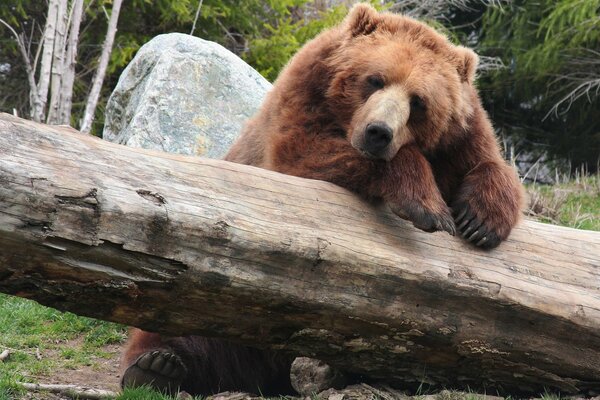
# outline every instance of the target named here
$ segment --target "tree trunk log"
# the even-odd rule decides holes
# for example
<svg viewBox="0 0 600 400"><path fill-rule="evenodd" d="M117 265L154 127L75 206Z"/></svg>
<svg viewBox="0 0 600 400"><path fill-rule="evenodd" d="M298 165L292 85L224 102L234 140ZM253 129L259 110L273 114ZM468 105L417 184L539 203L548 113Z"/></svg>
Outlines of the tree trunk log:
<svg viewBox="0 0 600 400"><path fill-rule="evenodd" d="M480 251L444 233L426 234L384 209L371 206L345 190L325 182L303 179L221 161L188 157L124 147L81 134L69 128L44 126L4 114L0 115L0 291L32 299L58 309L172 335L194 334L225 337L241 343L316 357L351 371L396 384L424 383L525 392L550 388L570 392L600 390L600 234L526 221L494 252Z"/></svg>

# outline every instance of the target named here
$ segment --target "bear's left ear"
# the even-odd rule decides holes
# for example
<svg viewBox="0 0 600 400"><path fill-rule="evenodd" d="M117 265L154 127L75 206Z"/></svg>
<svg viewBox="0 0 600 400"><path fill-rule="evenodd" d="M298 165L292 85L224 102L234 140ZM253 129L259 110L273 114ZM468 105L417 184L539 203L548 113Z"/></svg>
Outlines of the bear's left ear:
<svg viewBox="0 0 600 400"><path fill-rule="evenodd" d="M379 19L377 10L367 3L359 3L354 5L345 19L345 23L351 34L354 37L362 35L368 35L375 31L377 27L378 19Z"/></svg>
<svg viewBox="0 0 600 400"><path fill-rule="evenodd" d="M479 59L476 53L470 49L462 46L456 46L454 50L457 67L458 72L462 82L473 83Z"/></svg>

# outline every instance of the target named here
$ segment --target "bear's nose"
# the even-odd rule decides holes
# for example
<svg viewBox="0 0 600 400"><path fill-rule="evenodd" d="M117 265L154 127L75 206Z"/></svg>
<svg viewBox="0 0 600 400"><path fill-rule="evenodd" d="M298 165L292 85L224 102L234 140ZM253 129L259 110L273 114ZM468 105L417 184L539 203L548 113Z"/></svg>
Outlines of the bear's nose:
<svg viewBox="0 0 600 400"><path fill-rule="evenodd" d="M386 148L391 141L393 136L392 130L387 124L379 122L374 123L370 123L366 128L365 135L364 150L373 155L378 155L382 150Z"/></svg>

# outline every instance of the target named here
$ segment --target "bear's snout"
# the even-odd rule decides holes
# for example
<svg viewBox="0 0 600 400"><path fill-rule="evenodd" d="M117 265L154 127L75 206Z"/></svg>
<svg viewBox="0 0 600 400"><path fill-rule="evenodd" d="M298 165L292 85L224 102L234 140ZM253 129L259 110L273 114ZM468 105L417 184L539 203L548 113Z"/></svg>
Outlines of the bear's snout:
<svg viewBox="0 0 600 400"><path fill-rule="evenodd" d="M363 150L373 157L380 157L391 142L393 138L393 130L389 125L383 122L374 122L368 124L365 129L364 138L364 145Z"/></svg>

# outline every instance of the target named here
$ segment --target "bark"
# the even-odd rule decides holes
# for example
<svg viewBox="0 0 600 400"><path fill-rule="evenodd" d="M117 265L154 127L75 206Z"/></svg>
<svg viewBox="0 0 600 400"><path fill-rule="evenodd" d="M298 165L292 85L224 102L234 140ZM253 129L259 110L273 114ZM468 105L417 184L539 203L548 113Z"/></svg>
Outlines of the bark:
<svg viewBox="0 0 600 400"><path fill-rule="evenodd" d="M61 85L61 101L59 105L58 124L66 125L70 125L70 121L72 106L72 99L75 76L75 70L80 27L83 15L83 6L84 0L74 0L72 6L70 30L66 47L65 65Z"/></svg>
<svg viewBox="0 0 600 400"><path fill-rule="evenodd" d="M103 46L101 56L99 60L99 64L92 81L92 87L87 101L81 126L81 131L88 134L91 130L93 120L103 82L110 57L114 40L116 34L118 21L122 0L114 0L112 6L111 14L108 25L106 37Z"/></svg>
<svg viewBox="0 0 600 400"><path fill-rule="evenodd" d="M48 12L45 25L43 39L43 46L39 77L37 85L39 97L40 97L41 109L35 111L33 115L35 121L44 121L45 109L47 103L51 74L57 23L58 16L61 0L49 0L48 8Z"/></svg>
<svg viewBox="0 0 600 400"><path fill-rule="evenodd" d="M52 124L59 124L59 109L63 94L60 89L62 85L62 79L65 73L66 65L65 61L66 49L65 51L69 16L68 9L68 0L59 0L57 23L56 25L53 56L51 72L51 95L48 110L47 123Z"/></svg>
<svg viewBox="0 0 600 400"><path fill-rule="evenodd" d="M519 392L559 389L564 392L600 390L600 234L526 221L496 250L485 253L443 233L427 234L398 219L385 209L371 206L345 190L328 183L297 178L227 162L167 154L120 146L62 127L49 127L2 114L0 118L0 291L29 298L62 310L128 324L170 335L195 334L225 337L237 342L319 358L347 370L398 385L434 384Z"/></svg>

